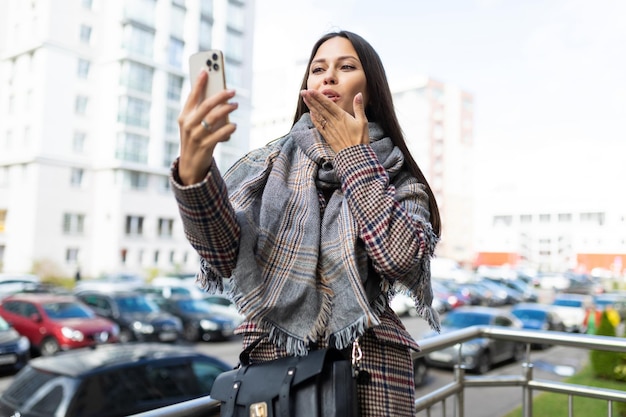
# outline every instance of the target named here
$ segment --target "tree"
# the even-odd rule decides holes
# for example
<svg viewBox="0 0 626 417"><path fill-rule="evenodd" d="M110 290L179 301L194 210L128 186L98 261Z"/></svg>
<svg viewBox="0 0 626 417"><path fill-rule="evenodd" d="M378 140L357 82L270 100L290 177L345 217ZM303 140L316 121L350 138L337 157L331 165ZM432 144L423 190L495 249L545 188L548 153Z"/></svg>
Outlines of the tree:
<svg viewBox="0 0 626 417"><path fill-rule="evenodd" d="M590 361L595 376L599 378L610 379L616 379L615 371L617 366L620 365L621 361L620 353L616 352L599 350L590 350ZM616 337L616 329L609 319L606 311L604 311L601 316L600 323L596 331L596 335Z"/></svg>

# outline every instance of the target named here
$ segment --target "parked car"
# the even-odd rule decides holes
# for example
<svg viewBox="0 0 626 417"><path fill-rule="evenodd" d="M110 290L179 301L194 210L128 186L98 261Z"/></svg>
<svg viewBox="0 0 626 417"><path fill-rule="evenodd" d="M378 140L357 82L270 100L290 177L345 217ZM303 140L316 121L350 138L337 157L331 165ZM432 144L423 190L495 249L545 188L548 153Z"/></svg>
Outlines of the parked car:
<svg viewBox="0 0 626 417"><path fill-rule="evenodd" d="M503 298L505 304L512 305L523 301L523 297L522 293L514 289L500 283L487 278L483 278L478 282L483 286L491 290L498 298Z"/></svg>
<svg viewBox="0 0 626 417"><path fill-rule="evenodd" d="M187 341L194 342L200 340L204 341L223 340L230 338L233 334L234 330L241 322L238 315L233 316L228 308L223 306L212 304L202 299L197 299L186 295L166 297L155 297L154 301L158 304L161 309L170 313L181 319L183 327L184 336Z"/></svg>
<svg viewBox="0 0 626 417"><path fill-rule="evenodd" d="M0 316L0 370L5 371L17 371L24 367L30 359L30 343L27 337L20 334L6 321Z"/></svg>
<svg viewBox="0 0 626 417"><path fill-rule="evenodd" d="M569 273L565 275L569 279L569 283L568 287L563 290L564 292L590 295L601 294L605 292L604 286L600 279L587 274L581 274Z"/></svg>
<svg viewBox="0 0 626 417"><path fill-rule="evenodd" d="M41 283L39 276L32 274L20 274L0 273L0 298L2 298L20 292L26 288L32 287Z"/></svg>
<svg viewBox="0 0 626 417"><path fill-rule="evenodd" d="M240 313L237 307L234 303L232 299L228 296L224 294L204 294L206 295L202 298L206 301L214 305L217 305L227 309L232 316L237 318L240 323L245 319L244 315Z"/></svg>
<svg viewBox="0 0 626 417"><path fill-rule="evenodd" d="M409 296L403 293L396 293L390 302L390 306L399 317L403 317L407 316L412 317L417 317L418 315L417 311L415 307L415 301ZM440 313L447 311L450 307L446 307L441 299L435 297L433 298L432 307Z"/></svg>
<svg viewBox="0 0 626 417"><path fill-rule="evenodd" d="M565 331L565 325L559 315L554 310L552 306L539 303L521 303L516 305L511 309L511 313L521 321L524 329L547 331ZM550 346L549 345L541 344L533 345L533 347L544 349Z"/></svg>
<svg viewBox="0 0 626 417"><path fill-rule="evenodd" d="M443 306L443 311L449 311L464 305L463 300L459 299L455 293L447 288L447 287L437 280L434 280L431 282L433 293L434 298L439 300Z"/></svg>
<svg viewBox="0 0 626 417"><path fill-rule="evenodd" d="M553 274L551 275L544 275L539 278L539 287L543 289L551 289L557 291L561 291L565 290L569 287L570 283L569 278L562 274Z"/></svg>
<svg viewBox="0 0 626 417"><path fill-rule="evenodd" d="M428 377L428 373L429 369L428 365L424 356L418 357L413 356L413 362L414 384L415 387L419 387L425 385Z"/></svg>
<svg viewBox="0 0 626 417"><path fill-rule="evenodd" d="M568 332L585 332L584 320L586 312L586 308L591 304L592 300L590 296L575 294L561 293L556 295L552 303L553 309L561 318L565 326L565 330Z"/></svg>
<svg viewBox="0 0 626 417"><path fill-rule="evenodd" d="M593 298L593 304L595 305L596 309L601 311L605 309L607 306L611 306L619 313L621 322L622 321L626 320L626 293L620 292L609 292L601 294L596 294Z"/></svg>
<svg viewBox="0 0 626 417"><path fill-rule="evenodd" d="M183 331L181 319L169 313L161 310L148 295L132 291L114 291L110 292L96 291L82 291L77 293L78 297L95 311L99 316L112 320L119 325L119 341L123 343L133 341L175 342L183 338Z"/></svg>
<svg viewBox="0 0 626 417"><path fill-rule="evenodd" d="M209 395L216 376L233 367L216 358L200 353L190 347L157 343L99 345L96 349L82 349L61 353L52 357L36 358L17 374L11 383L0 396L0 416L109 417L126 416Z"/></svg>
<svg viewBox="0 0 626 417"><path fill-rule="evenodd" d="M54 354L59 351L91 346L98 344L116 342L119 334L119 327L112 321L98 316L75 296L69 295L38 293L23 293L10 296L3 299L0 305L0 315L19 333L27 337L30 343L33 354L47 356Z"/></svg>
<svg viewBox="0 0 626 417"><path fill-rule="evenodd" d="M452 367L459 362L459 348L460 350L461 362L468 370L480 374L486 373L496 364L508 361L520 361L524 354L524 345L517 342L484 338L478 338L467 342L430 353L425 356L427 364L431 366ZM520 320L507 311L499 308L476 306L465 306L450 311L441 320L441 334L473 326L500 326L518 329L523 328ZM431 337L438 333L428 333L425 337Z"/></svg>
<svg viewBox="0 0 626 417"><path fill-rule="evenodd" d="M467 286L475 293L480 295L481 301L480 305L494 307L502 306L506 304L508 295L506 292L500 289L495 289L484 285L479 281L475 281L464 284Z"/></svg>
<svg viewBox="0 0 626 417"><path fill-rule="evenodd" d="M108 274L98 278L81 280L75 284L75 292L81 291L93 290L102 291L131 290L139 287L145 285L145 279L139 275L131 273L116 273L112 274Z"/></svg>

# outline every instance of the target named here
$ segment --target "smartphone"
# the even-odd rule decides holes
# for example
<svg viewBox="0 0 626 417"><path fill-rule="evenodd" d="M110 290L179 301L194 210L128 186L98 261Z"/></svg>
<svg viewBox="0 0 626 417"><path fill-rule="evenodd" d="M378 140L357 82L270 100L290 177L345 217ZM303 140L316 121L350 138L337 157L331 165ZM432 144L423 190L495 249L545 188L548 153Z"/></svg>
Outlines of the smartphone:
<svg viewBox="0 0 626 417"><path fill-rule="evenodd" d="M226 89L226 83L224 59L224 55L222 51L218 50L211 50L207 51L203 51L192 54L189 59L190 79L193 84L202 70L206 70L209 74L204 96L200 97L200 101L215 94L220 91ZM225 122L228 123L228 117ZM214 126L215 129L220 126Z"/></svg>

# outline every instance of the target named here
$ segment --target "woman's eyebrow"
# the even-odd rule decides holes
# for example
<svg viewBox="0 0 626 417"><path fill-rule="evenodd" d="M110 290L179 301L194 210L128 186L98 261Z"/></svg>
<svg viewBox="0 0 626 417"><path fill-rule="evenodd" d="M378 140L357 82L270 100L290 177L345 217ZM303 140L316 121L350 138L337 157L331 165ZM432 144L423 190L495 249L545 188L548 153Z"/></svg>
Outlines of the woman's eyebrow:
<svg viewBox="0 0 626 417"><path fill-rule="evenodd" d="M350 55L346 55L344 56L340 56L336 58L333 59L335 60L341 60L350 59L359 60L354 56ZM312 61L311 64L325 62L328 60L325 58L319 58Z"/></svg>

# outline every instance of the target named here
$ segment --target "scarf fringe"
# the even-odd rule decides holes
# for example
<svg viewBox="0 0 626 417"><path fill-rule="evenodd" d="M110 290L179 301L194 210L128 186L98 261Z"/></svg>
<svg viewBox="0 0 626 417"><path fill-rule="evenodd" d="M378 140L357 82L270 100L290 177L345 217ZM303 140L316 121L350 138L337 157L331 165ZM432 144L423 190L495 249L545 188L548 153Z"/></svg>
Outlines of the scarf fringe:
<svg viewBox="0 0 626 417"><path fill-rule="evenodd" d="M200 284L200 287L210 294L219 294L224 292L224 285L223 278L217 275L211 270L210 265L202 256L200 259L200 267L198 272L196 275L196 282Z"/></svg>

